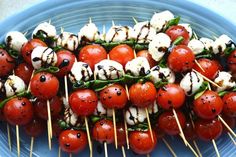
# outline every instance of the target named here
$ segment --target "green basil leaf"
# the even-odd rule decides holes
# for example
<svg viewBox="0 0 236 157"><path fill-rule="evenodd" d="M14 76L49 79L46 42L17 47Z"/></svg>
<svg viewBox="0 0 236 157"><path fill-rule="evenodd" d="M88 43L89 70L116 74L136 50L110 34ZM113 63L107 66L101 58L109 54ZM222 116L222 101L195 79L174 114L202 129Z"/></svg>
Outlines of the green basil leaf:
<svg viewBox="0 0 236 157"><path fill-rule="evenodd" d="M178 45L185 39L181 36L180 35L177 39L176 38L172 44L174 45Z"/></svg>
<svg viewBox="0 0 236 157"><path fill-rule="evenodd" d="M158 88L163 87L163 86L168 84L169 83L165 81L165 82L160 81L154 84L156 88Z"/></svg>
<svg viewBox="0 0 236 157"><path fill-rule="evenodd" d="M206 81L204 81L199 89L194 96L194 99L196 99L200 97L208 88L208 84L210 84Z"/></svg>
<svg viewBox="0 0 236 157"><path fill-rule="evenodd" d="M59 127L64 130L68 129L69 128L71 127L63 120L59 120L58 123Z"/></svg>
<svg viewBox="0 0 236 157"><path fill-rule="evenodd" d="M60 69L58 67L50 66L51 67L43 68L43 67L35 71L35 73L44 72L55 73L59 72Z"/></svg>
<svg viewBox="0 0 236 157"><path fill-rule="evenodd" d="M109 84L118 83L122 83L124 79L123 77L118 79L112 80L95 80L92 85L92 87L96 92L97 90L97 92L102 90L108 86Z"/></svg>
<svg viewBox="0 0 236 157"><path fill-rule="evenodd" d="M148 131L148 124L146 123L141 123L131 126L129 126L128 131Z"/></svg>
<svg viewBox="0 0 236 157"><path fill-rule="evenodd" d="M162 68L166 68L167 67L167 63L165 58L164 57L159 61L158 65Z"/></svg>
<svg viewBox="0 0 236 157"><path fill-rule="evenodd" d="M204 53L207 51L204 52L203 50L203 53L198 54L194 57L197 59L204 58L212 59L213 57L212 53Z"/></svg>
<svg viewBox="0 0 236 157"><path fill-rule="evenodd" d="M95 80L90 80L92 81L87 81L85 82L81 81L73 84L73 88L74 90L77 89L86 89L90 88L92 84L94 81Z"/></svg>
<svg viewBox="0 0 236 157"><path fill-rule="evenodd" d="M222 92L218 92L218 95L221 97L230 92L226 91L220 91Z"/></svg>
<svg viewBox="0 0 236 157"><path fill-rule="evenodd" d="M6 49L6 45L4 44L0 44L0 48L2 49Z"/></svg>
<svg viewBox="0 0 236 157"><path fill-rule="evenodd" d="M11 49L8 49L7 51L10 56L16 59L19 57L19 52Z"/></svg>
<svg viewBox="0 0 236 157"><path fill-rule="evenodd" d="M101 119L101 118L102 117L93 115L89 117L91 118L89 119L93 122L91 123L95 123Z"/></svg>
<svg viewBox="0 0 236 157"><path fill-rule="evenodd" d="M227 56L229 56L235 49L236 48L228 47L224 50L224 54Z"/></svg>
<svg viewBox="0 0 236 157"><path fill-rule="evenodd" d="M231 90L234 92L236 92L236 86Z"/></svg>
<svg viewBox="0 0 236 157"><path fill-rule="evenodd" d="M148 45L148 43L142 44L144 43L140 44L142 43L137 43L134 45L134 49L137 51L143 50L147 50L148 48L149 43Z"/></svg>
<svg viewBox="0 0 236 157"><path fill-rule="evenodd" d="M164 29L164 33L169 27L176 25L178 25L178 24L180 20L180 16L179 16L175 18L170 20L170 22L169 20Z"/></svg>

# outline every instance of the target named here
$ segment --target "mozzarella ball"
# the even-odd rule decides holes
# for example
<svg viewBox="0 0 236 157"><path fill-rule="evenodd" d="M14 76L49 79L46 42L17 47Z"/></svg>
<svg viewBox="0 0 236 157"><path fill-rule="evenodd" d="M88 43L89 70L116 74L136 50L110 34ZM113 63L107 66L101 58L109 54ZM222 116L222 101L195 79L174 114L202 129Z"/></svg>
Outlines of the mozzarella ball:
<svg viewBox="0 0 236 157"><path fill-rule="evenodd" d="M94 72L97 78L97 79L102 80L112 80L117 79L122 77L124 73L123 66L119 63L115 61L111 60L109 60L105 59L100 62L96 64L95 63L95 68Z"/></svg>
<svg viewBox="0 0 236 157"><path fill-rule="evenodd" d="M5 43L7 46L8 47L16 51L21 52L21 49L24 44L28 41L25 36L25 35L20 32L16 31L10 31L12 32L8 32L5 38Z"/></svg>
<svg viewBox="0 0 236 157"><path fill-rule="evenodd" d="M151 26L155 28L157 32L158 32L162 31L164 27L165 27L169 20L170 21L172 19L174 19L174 17L173 13L169 12L171 11L166 10L158 13L154 13L154 14L151 19L150 22Z"/></svg>
<svg viewBox="0 0 236 157"><path fill-rule="evenodd" d="M144 108L139 108L134 106L130 106L132 107L129 107L126 111L125 115L126 121L129 125L133 125L144 122L147 117L146 118L146 113Z"/></svg>
<svg viewBox="0 0 236 157"><path fill-rule="evenodd" d="M19 77L14 75L10 75L10 77L9 75L5 83L4 82L4 86L7 98L8 97L10 97L24 91L26 87L26 86L23 80Z"/></svg>
<svg viewBox="0 0 236 157"><path fill-rule="evenodd" d="M0 77L0 93L3 92L4 92L4 84L2 80L1 79Z"/></svg>
<svg viewBox="0 0 236 157"><path fill-rule="evenodd" d="M175 75L173 71L169 68L168 67L164 68L161 67L157 65L158 66L153 67L150 72L150 76L151 76L150 78L151 80L154 84L159 82L162 81L168 81L168 83L174 83L175 81Z"/></svg>
<svg viewBox="0 0 236 157"><path fill-rule="evenodd" d="M190 24L184 23L180 23L182 24L177 24L181 26L182 26L186 29L188 33L190 38L192 37L193 33L193 31Z"/></svg>
<svg viewBox="0 0 236 157"><path fill-rule="evenodd" d="M64 112L64 120L69 126L74 127L79 127L83 124L81 124L81 119L73 112L71 108L66 108Z"/></svg>
<svg viewBox="0 0 236 157"><path fill-rule="evenodd" d="M101 102L99 100L96 108L94 112L94 115L99 116L103 116L112 117L112 109L108 109L104 108Z"/></svg>
<svg viewBox="0 0 236 157"><path fill-rule="evenodd" d="M149 114L156 114L158 111L158 106L155 100L154 104L148 106L148 110Z"/></svg>
<svg viewBox="0 0 236 157"><path fill-rule="evenodd" d="M57 56L55 52L56 51L54 51L50 48L49 47L37 46L37 47L33 49L31 56L32 66L33 64L34 69L41 69L39 68L44 67L55 66L57 62Z"/></svg>
<svg viewBox="0 0 236 157"><path fill-rule="evenodd" d="M155 61L160 61L164 55L168 50L168 49L171 45L171 40L169 36L164 33L158 33L158 34L154 36L153 40L149 43L148 50L152 57Z"/></svg>
<svg viewBox="0 0 236 157"><path fill-rule="evenodd" d="M233 88L236 84L236 83L233 79L232 75L229 72L221 71L219 72L218 72L217 76L214 81L216 83L221 87L219 88L218 86L217 91L218 92L222 91Z"/></svg>
<svg viewBox="0 0 236 157"><path fill-rule="evenodd" d="M213 53L216 54L223 52L227 47L231 47L232 45L233 49L235 47L231 38L224 34L222 35L214 41L213 46Z"/></svg>
<svg viewBox="0 0 236 157"><path fill-rule="evenodd" d="M204 48L209 51L212 51L213 47L212 48L214 41L212 39L204 37L200 38L200 41L204 44Z"/></svg>
<svg viewBox="0 0 236 157"><path fill-rule="evenodd" d="M148 60L144 57L138 57L132 60L127 62L125 66L125 70L128 74L129 73L134 76L145 76L145 75L150 73L150 66Z"/></svg>
<svg viewBox="0 0 236 157"><path fill-rule="evenodd" d="M133 29L134 29L135 39L137 43L147 43L151 42L153 38L156 34L156 32L155 28L151 27L150 23L149 21L145 21L143 22L139 22L136 24L135 25Z"/></svg>
<svg viewBox="0 0 236 157"><path fill-rule="evenodd" d="M130 39L134 39L135 35L134 37L134 31L131 27L127 26L112 26L108 31L106 35L106 39L105 37L106 42L120 42L125 41Z"/></svg>
<svg viewBox="0 0 236 157"><path fill-rule="evenodd" d="M204 48L204 44L199 40L195 39L193 39L189 41L188 46L193 52L195 55L200 54L202 51L203 53Z"/></svg>
<svg viewBox="0 0 236 157"><path fill-rule="evenodd" d="M74 62L73 66L72 67L70 72L69 73L69 78L72 83L77 83L81 81L86 81L90 80L93 75L93 73L90 67L87 63L83 62Z"/></svg>
<svg viewBox="0 0 236 157"><path fill-rule="evenodd" d="M71 51L75 51L78 47L78 38L75 34L68 32L64 32L60 34L57 38L57 43L56 41L57 46L60 46Z"/></svg>
<svg viewBox="0 0 236 157"><path fill-rule="evenodd" d="M78 39L79 43L83 42L81 41L92 42L96 40L100 39L100 34L98 30L98 29L94 23L89 23L87 24L81 28L78 34Z"/></svg>
<svg viewBox="0 0 236 157"><path fill-rule="evenodd" d="M32 34L32 38L36 38L34 37L38 35L43 35L44 38L52 38L56 37L56 30L55 26L54 26L47 22L42 22L44 23L40 23L34 30Z"/></svg>
<svg viewBox="0 0 236 157"><path fill-rule="evenodd" d="M203 78L194 71L190 72L188 72L183 78L180 83L180 87L184 90L186 95L190 96L196 93L200 88L204 81Z"/></svg>

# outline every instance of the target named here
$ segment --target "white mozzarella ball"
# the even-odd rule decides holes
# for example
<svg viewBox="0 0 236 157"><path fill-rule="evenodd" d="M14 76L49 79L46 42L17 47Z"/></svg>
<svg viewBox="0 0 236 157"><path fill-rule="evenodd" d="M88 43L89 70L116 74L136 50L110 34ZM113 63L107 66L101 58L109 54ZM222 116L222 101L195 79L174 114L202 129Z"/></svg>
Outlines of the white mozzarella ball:
<svg viewBox="0 0 236 157"><path fill-rule="evenodd" d="M158 111L158 106L155 100L154 104L148 106L148 110L149 114L156 114Z"/></svg>
<svg viewBox="0 0 236 157"><path fill-rule="evenodd" d="M43 35L44 38L52 38L56 37L56 30L55 26L54 26L51 24L47 22L42 22L44 23L40 23L34 30L32 34L32 38L33 38L38 35Z"/></svg>
<svg viewBox="0 0 236 157"><path fill-rule="evenodd" d="M199 40L195 39L193 39L189 41L188 46L193 52L195 55L200 54L202 51L203 53L204 48L204 44Z"/></svg>
<svg viewBox="0 0 236 157"><path fill-rule="evenodd" d="M150 71L150 66L148 60L144 57L138 57L132 60L127 62L125 66L125 69L127 73L129 73L134 76L143 76L149 73Z"/></svg>
<svg viewBox="0 0 236 157"><path fill-rule="evenodd" d="M174 83L175 81L175 75L173 71L169 68L168 67L164 68L161 67L157 65L158 66L156 66L151 69L150 76L151 76L150 78L151 80L154 84L159 82L162 81L168 81L168 83Z"/></svg>
<svg viewBox="0 0 236 157"><path fill-rule="evenodd" d="M72 83L74 83L82 81L86 81L90 80L93 74L93 73L90 67L87 63L83 62L74 62L73 66L72 67L70 72L69 73L69 78Z"/></svg>
<svg viewBox="0 0 236 157"><path fill-rule="evenodd" d="M10 31L12 32L8 32L5 38L5 43L7 46L8 47L16 51L21 52L21 49L24 44L28 41L25 36L25 35L20 32L16 31Z"/></svg>
<svg viewBox="0 0 236 157"><path fill-rule="evenodd" d="M34 69L40 69L42 67L47 67L56 65L57 61L57 56L55 52L56 51L54 51L50 48L49 47L37 46L37 47L33 49L31 56L32 66L33 64Z"/></svg>
<svg viewBox="0 0 236 157"><path fill-rule="evenodd" d="M78 47L78 38L75 34L68 32L64 32L60 34L57 38L57 43L56 41L57 46L62 46L62 47L71 51L75 51Z"/></svg>
<svg viewBox="0 0 236 157"><path fill-rule="evenodd" d="M96 64L95 63L95 68L94 72L97 77L97 79L102 80L112 80L116 79L121 78L124 74L123 66L119 63L115 61L111 60L109 60L105 59L100 62Z"/></svg>
<svg viewBox="0 0 236 157"><path fill-rule="evenodd" d="M214 41L213 46L213 53L216 54L223 52L227 47L228 46L232 46L228 44L231 44L233 42L231 38L224 34L222 35ZM234 48L234 45L233 46Z"/></svg>
<svg viewBox="0 0 236 157"><path fill-rule="evenodd" d="M89 23L87 24L81 28L78 34L78 40L80 44L83 41L92 42L96 40L100 39L100 34L98 30L98 29L94 23Z"/></svg>
<svg viewBox="0 0 236 157"><path fill-rule="evenodd" d="M212 39L204 37L203 37L199 39L201 40L200 41L204 44L204 48L207 50L211 50L210 51L214 48L212 47L214 42Z"/></svg>
<svg viewBox="0 0 236 157"><path fill-rule="evenodd" d="M185 29L186 29L188 33L190 38L192 37L193 33L193 31L190 24L186 23L182 23L177 25L183 26Z"/></svg>
<svg viewBox="0 0 236 157"><path fill-rule="evenodd" d="M145 21L143 22L137 22L139 23L135 24L134 29L135 38L136 42L141 43L147 43L151 42L155 35L156 35L156 31L155 28L151 27L151 25L149 21Z"/></svg>
<svg viewBox="0 0 236 157"><path fill-rule="evenodd" d="M219 72L218 72L217 76L214 81L216 83L221 87L219 88L218 86L217 91L218 92L222 91L233 88L236 84L236 83L233 79L232 75L229 72L221 71Z"/></svg>
<svg viewBox="0 0 236 157"><path fill-rule="evenodd" d="M149 43L148 50L152 57L155 61L160 61L164 55L168 50L168 48L169 48L171 44L171 40L169 36L164 33L158 33L158 34L154 36L153 40Z"/></svg>
<svg viewBox="0 0 236 157"><path fill-rule="evenodd" d="M101 116L113 117L112 116L112 109L108 109L104 108L101 102L99 100L96 108L94 112L94 115Z"/></svg>
<svg viewBox="0 0 236 157"><path fill-rule="evenodd" d="M125 41L130 39L134 39L135 36L134 31L131 27L127 26L112 26L108 31L106 35L106 39L105 37L106 42L120 42Z"/></svg>
<svg viewBox="0 0 236 157"><path fill-rule="evenodd" d="M180 83L180 87L185 90L186 95L190 96L196 93L199 89L203 83L204 82L203 78L194 71L190 72L188 72L183 78Z"/></svg>
<svg viewBox="0 0 236 157"><path fill-rule="evenodd" d="M164 27L165 27L169 20L170 21L172 19L174 19L174 17L173 13L169 12L171 11L166 10L158 13L154 13L154 14L151 19L150 22L151 26L155 28L157 32L158 32L162 31Z"/></svg>
<svg viewBox="0 0 236 157"><path fill-rule="evenodd" d="M69 126L76 127L80 127L82 125L81 120L78 116L79 115L77 115L73 112L71 108L66 108L64 112L64 120Z"/></svg>
<svg viewBox="0 0 236 157"><path fill-rule="evenodd" d="M129 107L126 111L125 115L126 121L129 125L133 125L144 122L147 117L146 118L146 113L144 108L139 108L134 106L130 106L132 107Z"/></svg>
<svg viewBox="0 0 236 157"><path fill-rule="evenodd" d="M9 75L5 83L4 82L4 86L7 98L8 97L10 97L24 91L26 87L26 86L23 80L19 77L14 75L10 75L10 77Z"/></svg>

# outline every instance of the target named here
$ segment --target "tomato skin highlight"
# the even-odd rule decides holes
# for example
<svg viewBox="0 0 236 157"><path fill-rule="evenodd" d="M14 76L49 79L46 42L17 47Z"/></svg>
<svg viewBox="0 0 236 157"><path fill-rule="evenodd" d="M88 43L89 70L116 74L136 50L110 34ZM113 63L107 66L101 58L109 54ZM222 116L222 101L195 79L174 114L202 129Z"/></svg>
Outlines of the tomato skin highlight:
<svg viewBox="0 0 236 157"><path fill-rule="evenodd" d="M37 137L41 135L45 130L46 128L46 124L42 119L36 118L34 117L31 121L31 122L24 126L24 130L27 135L31 137Z"/></svg>
<svg viewBox="0 0 236 157"><path fill-rule="evenodd" d="M124 68L127 62L132 60L133 58L134 60L134 53L133 49L129 46L125 44L121 44L115 47L109 52L109 56L111 60L118 61L116 62L120 63Z"/></svg>
<svg viewBox="0 0 236 157"><path fill-rule="evenodd" d="M187 140L191 141L197 139L197 135L195 130L191 122L189 121L187 121L186 124L186 126L184 130L183 131L184 134Z"/></svg>
<svg viewBox="0 0 236 157"><path fill-rule="evenodd" d="M195 126L196 132L199 138L205 141L209 141L213 139L217 139L221 134L223 129L223 127L220 121L216 119L211 120L207 120L199 119L195 122Z"/></svg>
<svg viewBox="0 0 236 157"><path fill-rule="evenodd" d="M231 92L226 94L225 94L222 99L224 104L223 111L223 113L227 115L228 116L232 117L236 117L236 92Z"/></svg>
<svg viewBox="0 0 236 157"><path fill-rule="evenodd" d="M95 64L96 64L101 61L105 59L107 59L107 53L105 49L101 46L96 44L92 45L89 45L85 46L81 49L79 53L78 60L84 62L88 64L93 71L94 69Z"/></svg>
<svg viewBox="0 0 236 157"><path fill-rule="evenodd" d="M236 73L236 50L235 50L232 52L231 53L228 58L227 61L228 66L230 70L232 73Z"/></svg>
<svg viewBox="0 0 236 157"><path fill-rule="evenodd" d="M74 113L75 112L77 115L82 116L88 116L93 114L96 108L98 101L98 99L96 93L92 90L86 89L82 89L80 90L75 91L70 95L69 99L69 103Z"/></svg>
<svg viewBox="0 0 236 157"><path fill-rule="evenodd" d="M32 73L33 71L33 67L30 65L26 63L22 63L20 64L16 67L14 71L15 71L15 75L21 78L25 83L26 84L28 84L31 78Z"/></svg>
<svg viewBox="0 0 236 157"><path fill-rule="evenodd" d="M206 90L201 96L195 100L194 100L193 104L193 108L197 116L204 119L212 119L216 117L216 116L220 114L223 108L223 102L221 98L219 97L218 93L215 92L210 90Z"/></svg>
<svg viewBox="0 0 236 157"><path fill-rule="evenodd" d="M64 151L68 153L77 153L85 149L87 145L88 141L87 140L87 135L84 131L76 130L66 130L62 132L61 133L59 137L59 142L60 148Z"/></svg>
<svg viewBox="0 0 236 157"><path fill-rule="evenodd" d="M31 102L26 98L20 97L16 97L18 98L13 98L6 103L3 109L4 111L4 115L6 119L6 121L12 125L24 125L28 123L32 120L33 116L33 106Z"/></svg>
<svg viewBox="0 0 236 157"><path fill-rule="evenodd" d="M181 36L185 39L179 44L187 45L190 39L188 31L182 26L178 25L174 26L171 26L171 27L167 29L165 33L170 37L172 42L173 42L179 37Z"/></svg>
<svg viewBox="0 0 236 157"><path fill-rule="evenodd" d="M175 72L184 72L188 71L192 69L195 63L194 60L195 60L195 56L191 49L184 45L176 45L172 50L169 56L168 55L167 63L170 69L171 69Z"/></svg>
<svg viewBox="0 0 236 157"><path fill-rule="evenodd" d="M129 89L129 91L130 99L133 104L134 105L138 107L146 107L150 105L151 104L153 104L156 98L157 91L156 90L155 86L150 82L147 82L143 83L137 83L132 85Z"/></svg>
<svg viewBox="0 0 236 157"><path fill-rule="evenodd" d="M181 107L184 104L185 100L185 95L184 91L179 85L175 84L167 84L158 90L157 95L157 104L164 109L167 110L174 108L177 109Z"/></svg>
<svg viewBox="0 0 236 157"><path fill-rule="evenodd" d="M2 77L6 76L12 72L15 66L15 61L7 52L7 51L1 48L0 49L0 77Z"/></svg>
<svg viewBox="0 0 236 157"><path fill-rule="evenodd" d="M154 141L152 143L151 135L149 131L144 132L140 131L133 131L129 133L129 138L130 146L133 151L138 154L145 155L143 154L148 154L153 151L157 143L157 140L156 135L153 131L153 137Z"/></svg>
<svg viewBox="0 0 236 157"><path fill-rule="evenodd" d="M112 121L105 119L103 119L98 121L94 124L93 131L93 138L97 141L101 143L107 142L105 143L110 144L114 142L114 127Z"/></svg>
<svg viewBox="0 0 236 157"><path fill-rule="evenodd" d="M148 60L150 67L151 68L157 65L157 62L153 59L151 55L148 51L149 50L142 50L137 53L137 57L144 57Z"/></svg>
<svg viewBox="0 0 236 157"><path fill-rule="evenodd" d="M100 95L101 100L100 100L103 105L107 108L111 108L118 109L124 108L128 100L126 92L123 86L122 86L118 84L114 84L112 85L111 85L102 90L99 95Z"/></svg>

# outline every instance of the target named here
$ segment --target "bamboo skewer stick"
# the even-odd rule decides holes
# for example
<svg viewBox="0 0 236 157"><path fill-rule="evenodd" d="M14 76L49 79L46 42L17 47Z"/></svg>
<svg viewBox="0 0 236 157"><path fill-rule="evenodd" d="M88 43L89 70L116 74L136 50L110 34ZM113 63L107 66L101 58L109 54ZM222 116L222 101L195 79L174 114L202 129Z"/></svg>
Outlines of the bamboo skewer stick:
<svg viewBox="0 0 236 157"><path fill-rule="evenodd" d="M220 157L220 154L215 141L216 140L212 139L212 142L216 153L217 157Z"/></svg>
<svg viewBox="0 0 236 157"><path fill-rule="evenodd" d="M12 151L11 137L11 133L9 124L7 122L7 130L8 144L10 152Z"/></svg>
<svg viewBox="0 0 236 157"><path fill-rule="evenodd" d="M204 72L205 72L205 71L196 59L194 61L197 66Z"/></svg>
<svg viewBox="0 0 236 157"><path fill-rule="evenodd" d="M34 137L31 137L30 150L30 157L32 157L33 149L34 141Z"/></svg>
<svg viewBox="0 0 236 157"><path fill-rule="evenodd" d="M227 133L234 145L236 145L236 142L232 136L228 131Z"/></svg>
<svg viewBox="0 0 236 157"><path fill-rule="evenodd" d="M151 137L152 142L154 142L153 131L152 133L152 128L149 115L148 109L149 108L145 107L145 110L147 118L148 125Z"/></svg>
<svg viewBox="0 0 236 157"><path fill-rule="evenodd" d="M112 109L113 119L114 130L114 134L115 138L114 137L115 141L115 148L118 149L117 135L116 124L115 110L116 109Z"/></svg>
<svg viewBox="0 0 236 157"><path fill-rule="evenodd" d="M162 140L167 147L171 153L173 157L177 157L177 156L173 149L169 144L163 137Z"/></svg>
<svg viewBox="0 0 236 157"><path fill-rule="evenodd" d="M124 124L125 130L126 142L127 148L129 151L129 144L128 131L127 123L125 117L125 111L123 111L124 119Z"/></svg>
<svg viewBox="0 0 236 157"><path fill-rule="evenodd" d="M17 153L18 157L20 157L20 142L19 129L19 125L16 125L16 132L17 146Z"/></svg>
<svg viewBox="0 0 236 157"><path fill-rule="evenodd" d="M122 151L122 156L125 157L126 157L125 149L124 146L121 147Z"/></svg>
<svg viewBox="0 0 236 157"><path fill-rule="evenodd" d="M48 145L50 151L52 146L51 141L50 133L49 126L49 121L47 121L47 125L48 139Z"/></svg>
<svg viewBox="0 0 236 157"><path fill-rule="evenodd" d="M104 147L105 157L108 157L107 144L108 143L104 142Z"/></svg>
<svg viewBox="0 0 236 157"><path fill-rule="evenodd" d="M58 152L58 157L61 157L61 149L59 145Z"/></svg>
<svg viewBox="0 0 236 157"><path fill-rule="evenodd" d="M236 136L236 134L234 132L224 120L219 114L218 117L218 118L228 130L235 138Z"/></svg>
<svg viewBox="0 0 236 157"><path fill-rule="evenodd" d="M85 121L86 129L89 146L90 152L90 157L94 156L93 155L93 151L91 139L89 128L88 121L87 117L84 117Z"/></svg>
<svg viewBox="0 0 236 157"><path fill-rule="evenodd" d="M48 123L49 131L50 139L52 139L52 126L51 113L50 106L50 102L51 101L47 100L47 105L48 119Z"/></svg>
<svg viewBox="0 0 236 157"><path fill-rule="evenodd" d="M70 152L69 157L72 157L72 153L71 154Z"/></svg>

